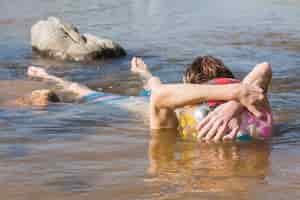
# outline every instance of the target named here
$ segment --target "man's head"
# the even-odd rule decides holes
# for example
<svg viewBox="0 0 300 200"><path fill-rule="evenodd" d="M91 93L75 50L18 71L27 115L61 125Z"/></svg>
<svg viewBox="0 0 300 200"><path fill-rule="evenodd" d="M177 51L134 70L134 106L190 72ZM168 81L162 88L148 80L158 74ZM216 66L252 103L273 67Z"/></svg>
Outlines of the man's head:
<svg viewBox="0 0 300 200"><path fill-rule="evenodd" d="M222 61L222 60L215 58L216 57L206 55L201 57L202 56L197 57L187 68L185 72L183 77L183 81L186 83L201 84L213 79L222 77L225 78L234 78L234 76L232 72L226 67Z"/></svg>

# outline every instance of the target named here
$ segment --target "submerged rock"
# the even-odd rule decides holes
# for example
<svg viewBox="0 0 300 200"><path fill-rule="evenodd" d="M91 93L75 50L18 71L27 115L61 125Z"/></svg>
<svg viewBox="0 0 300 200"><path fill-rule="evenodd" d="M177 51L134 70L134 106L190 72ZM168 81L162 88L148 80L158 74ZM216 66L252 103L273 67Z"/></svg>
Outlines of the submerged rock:
<svg viewBox="0 0 300 200"><path fill-rule="evenodd" d="M93 35L87 33L82 35L75 26L61 21L61 20L55 17L50 17L46 20L43 20L38 22L32 26L31 31L31 43L33 52L38 54L42 56L51 57L63 60L82 61L88 61L95 60L101 58L112 58L116 57L125 56L126 54L125 50L117 43L111 40L97 37Z"/></svg>

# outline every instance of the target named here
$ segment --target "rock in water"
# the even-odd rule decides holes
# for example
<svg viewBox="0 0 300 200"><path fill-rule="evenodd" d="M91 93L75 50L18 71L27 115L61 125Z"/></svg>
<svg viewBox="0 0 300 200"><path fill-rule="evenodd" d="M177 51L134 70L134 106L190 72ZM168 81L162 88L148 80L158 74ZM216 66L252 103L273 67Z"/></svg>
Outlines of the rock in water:
<svg viewBox="0 0 300 200"><path fill-rule="evenodd" d="M117 43L111 40L97 37L93 35L87 33L82 35L75 26L61 21L61 20L55 17L50 17L46 20L43 20L38 22L32 26L31 31L31 43L33 52L43 56L61 59L61 60L84 61L88 61L95 60L101 58L111 58L125 56L126 54L125 50Z"/></svg>

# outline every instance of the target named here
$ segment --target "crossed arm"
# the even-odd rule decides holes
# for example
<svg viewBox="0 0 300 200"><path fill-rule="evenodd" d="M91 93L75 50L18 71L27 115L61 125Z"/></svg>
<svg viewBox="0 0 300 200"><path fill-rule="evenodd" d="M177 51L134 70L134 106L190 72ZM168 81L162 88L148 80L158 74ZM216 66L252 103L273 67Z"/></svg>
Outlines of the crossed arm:
<svg viewBox="0 0 300 200"><path fill-rule="evenodd" d="M240 114L243 110L243 106L239 103L235 101L230 101L220 106L212 112L204 119L199 123L197 128L199 132L198 135L198 139L210 140L219 141L220 139L227 140L231 140L235 138L238 133L240 126ZM264 90L265 97L259 107L264 109L263 110L268 113L271 113L271 108L270 108L267 96L267 92L270 82L272 78L272 72L271 65L265 62L266 63L261 63L255 66L249 74L244 78L243 82L248 84L255 83ZM272 124L269 125L272 126Z"/></svg>

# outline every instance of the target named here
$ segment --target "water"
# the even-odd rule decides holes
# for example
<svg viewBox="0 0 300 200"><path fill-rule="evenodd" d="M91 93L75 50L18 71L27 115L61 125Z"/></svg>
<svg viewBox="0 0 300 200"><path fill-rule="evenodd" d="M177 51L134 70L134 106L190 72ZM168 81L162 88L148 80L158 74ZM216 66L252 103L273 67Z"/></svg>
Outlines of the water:
<svg viewBox="0 0 300 200"><path fill-rule="evenodd" d="M99 88L124 94L137 94L141 83L137 77L129 73L129 61L133 55L142 56L154 72L166 82L178 82L186 64L199 55L210 54L220 57L239 77L244 75L257 63L268 60L273 66L273 79L270 91L270 99L276 122L276 135L270 142L264 143L213 145L200 145L179 141L173 137L174 133L149 133L147 121L135 114L115 108L110 109L95 105L80 105L65 104L51 106L47 109L27 108L19 109L0 107L0 191L3 199L174 199L300 199L300 169L299 165L300 141L300 104L298 100L300 96L299 68L300 58L300 21L299 2L294 0L239 1L235 0L223 1L133 0L72 1L68 0L54 1L26 0L28 1L2 0L0 4L0 66L1 102L41 87L51 87L35 81L28 81L25 75L27 64L43 65L50 73ZM81 31L111 38L121 43L128 52L128 56L120 59L86 63L61 62L32 57L29 39L30 26L37 21L51 15L58 16L79 26Z"/></svg>

